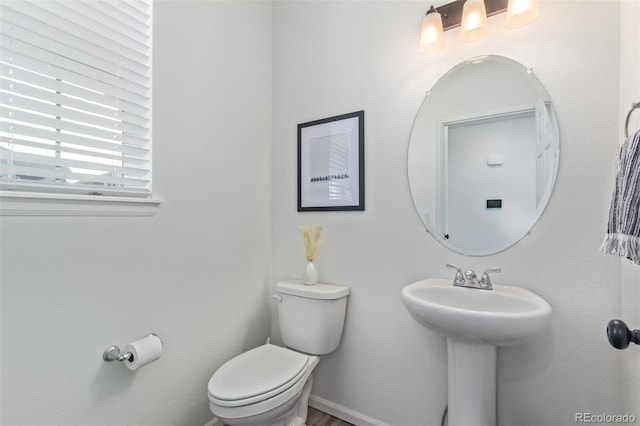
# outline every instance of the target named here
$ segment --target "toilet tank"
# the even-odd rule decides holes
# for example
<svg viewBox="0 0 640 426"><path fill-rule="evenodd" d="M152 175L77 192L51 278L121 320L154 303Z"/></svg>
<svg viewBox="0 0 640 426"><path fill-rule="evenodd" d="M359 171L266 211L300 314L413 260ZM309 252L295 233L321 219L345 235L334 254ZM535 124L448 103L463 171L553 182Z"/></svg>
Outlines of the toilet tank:
<svg viewBox="0 0 640 426"><path fill-rule="evenodd" d="M276 284L276 291L282 299L278 306L278 316L282 342L289 348L309 354L320 355L332 352L338 347L343 331L346 310L347 298L349 291L349 287L327 284L304 285L301 281L283 281Z"/></svg>

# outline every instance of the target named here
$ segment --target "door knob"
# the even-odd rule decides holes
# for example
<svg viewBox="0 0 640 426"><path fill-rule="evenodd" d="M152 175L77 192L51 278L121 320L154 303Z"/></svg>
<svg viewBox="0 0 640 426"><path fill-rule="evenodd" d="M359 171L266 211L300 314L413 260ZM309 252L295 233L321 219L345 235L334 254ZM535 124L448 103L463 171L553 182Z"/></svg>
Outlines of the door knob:
<svg viewBox="0 0 640 426"><path fill-rule="evenodd" d="M640 330L630 330L624 322L620 320L615 319L610 321L607 326L607 333L608 339L611 345L618 349L626 349L630 343L640 344Z"/></svg>

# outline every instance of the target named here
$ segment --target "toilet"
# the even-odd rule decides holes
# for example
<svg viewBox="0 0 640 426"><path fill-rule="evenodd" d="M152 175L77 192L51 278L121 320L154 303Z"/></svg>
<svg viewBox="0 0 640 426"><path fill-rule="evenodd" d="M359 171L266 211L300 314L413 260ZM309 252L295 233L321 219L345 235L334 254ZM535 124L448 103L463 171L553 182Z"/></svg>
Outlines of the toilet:
<svg viewBox="0 0 640 426"><path fill-rule="evenodd" d="M208 383L208 394L211 412L222 422L231 426L304 426L307 416L308 402L313 382L312 372L322 355L333 352L339 345L343 330L349 287L327 284L305 285L300 281L277 282L276 294L272 296L278 303L278 317L282 341L286 348L268 343L241 354L228 361L215 372Z"/></svg>

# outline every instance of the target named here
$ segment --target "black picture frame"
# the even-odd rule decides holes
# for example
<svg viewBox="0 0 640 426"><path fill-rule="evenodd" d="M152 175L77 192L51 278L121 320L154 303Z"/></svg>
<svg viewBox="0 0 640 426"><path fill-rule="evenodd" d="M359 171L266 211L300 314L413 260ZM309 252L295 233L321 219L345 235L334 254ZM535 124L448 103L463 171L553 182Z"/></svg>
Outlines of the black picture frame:
<svg viewBox="0 0 640 426"><path fill-rule="evenodd" d="M364 138L364 110L354 112L299 124L297 128L297 145L298 149L297 164L297 208L298 212L327 211L365 211Z"/></svg>

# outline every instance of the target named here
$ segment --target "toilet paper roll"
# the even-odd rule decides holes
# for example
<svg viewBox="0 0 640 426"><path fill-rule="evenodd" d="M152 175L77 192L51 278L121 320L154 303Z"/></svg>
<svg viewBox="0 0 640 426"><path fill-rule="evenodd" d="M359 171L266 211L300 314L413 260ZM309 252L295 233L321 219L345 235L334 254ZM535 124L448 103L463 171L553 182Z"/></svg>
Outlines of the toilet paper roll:
<svg viewBox="0 0 640 426"><path fill-rule="evenodd" d="M158 336L152 334L144 338L125 345L123 352L125 353L130 352L132 355L125 361L125 365L131 370L133 371L154 361L160 358L162 353L162 342Z"/></svg>

